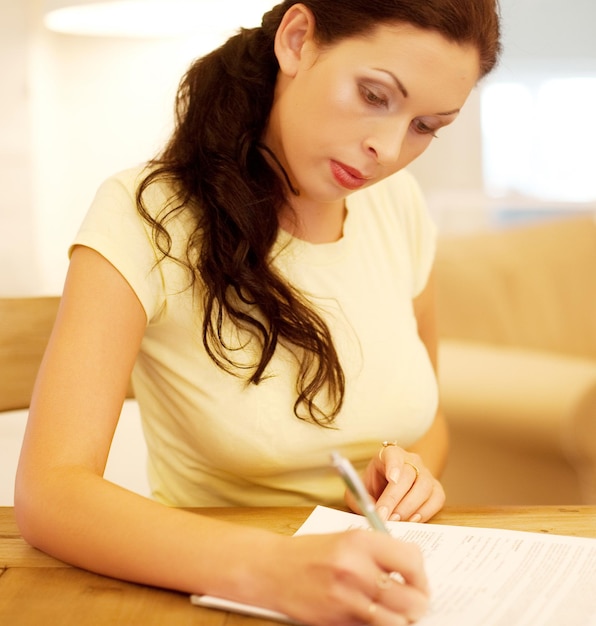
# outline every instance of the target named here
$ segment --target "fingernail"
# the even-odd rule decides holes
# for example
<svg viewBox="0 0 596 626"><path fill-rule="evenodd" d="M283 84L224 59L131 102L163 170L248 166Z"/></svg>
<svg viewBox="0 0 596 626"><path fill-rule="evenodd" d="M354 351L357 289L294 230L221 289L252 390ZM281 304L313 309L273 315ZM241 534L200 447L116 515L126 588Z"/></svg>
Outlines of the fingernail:
<svg viewBox="0 0 596 626"><path fill-rule="evenodd" d="M387 520L389 515L389 511L387 507L386 506L382 506L378 508L377 512L379 516L383 521Z"/></svg>
<svg viewBox="0 0 596 626"><path fill-rule="evenodd" d="M416 522L414 523L420 522L422 518L420 514L416 514L412 516L409 521L412 522Z"/></svg>
<svg viewBox="0 0 596 626"><path fill-rule="evenodd" d="M389 480L393 483L397 483L399 478L400 473L399 469L396 468L392 470L391 471L389 475Z"/></svg>
<svg viewBox="0 0 596 626"><path fill-rule="evenodd" d="M391 521L401 521L401 517L398 513L394 513L390 518Z"/></svg>

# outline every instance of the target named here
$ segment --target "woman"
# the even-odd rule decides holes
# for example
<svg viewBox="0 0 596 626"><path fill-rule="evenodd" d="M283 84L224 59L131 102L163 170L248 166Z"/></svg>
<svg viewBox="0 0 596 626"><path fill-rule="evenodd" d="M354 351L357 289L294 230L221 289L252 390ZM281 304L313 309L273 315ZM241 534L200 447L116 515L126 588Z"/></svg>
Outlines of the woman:
<svg viewBox="0 0 596 626"><path fill-rule="evenodd" d="M431 270L435 234L412 179L402 169L425 150L438 130L454 121L474 85L497 62L499 29L494 0L305 0L284 2L265 15L261 28L242 32L189 69L179 90L177 129L162 154L145 168L122 173L103 184L74 244L60 311L36 386L17 479L15 502L20 530L30 543L68 562L106 575L189 592L210 594L280 610L308 624L409 623L424 614L429 594L418 550L378 533L354 532L322 537L285 537L225 524L180 510L182 506L341 504L343 488L329 465L329 451L340 448L358 466L383 518L426 521L442 507L445 497L438 479L446 457L447 431L438 406ZM105 481L101 476L134 364L133 383L144 421L154 499L149 501ZM401 572L406 584L386 583L392 571Z"/></svg>

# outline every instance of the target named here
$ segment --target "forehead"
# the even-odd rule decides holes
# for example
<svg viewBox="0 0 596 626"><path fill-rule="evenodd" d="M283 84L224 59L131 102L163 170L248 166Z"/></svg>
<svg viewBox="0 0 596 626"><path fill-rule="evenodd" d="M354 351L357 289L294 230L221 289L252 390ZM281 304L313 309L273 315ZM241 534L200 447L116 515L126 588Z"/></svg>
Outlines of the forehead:
<svg viewBox="0 0 596 626"><path fill-rule="evenodd" d="M479 73L479 51L472 43L461 43L450 40L438 31L423 29L408 23L387 23L378 25L372 30L362 35L358 35L341 40L337 45L358 54L381 58L390 61L404 61L406 53L413 62L437 61L440 57L444 64L454 64L466 66L477 77Z"/></svg>
<svg viewBox="0 0 596 626"><path fill-rule="evenodd" d="M449 40L439 32L419 28L410 24L394 23L380 25L366 34L347 38L323 50L323 56L330 54L336 57L338 64L347 63L354 69L378 69L393 73L413 92L413 85L434 84L436 89L449 87L449 91L454 91L454 98L460 91L464 99L478 80L480 73L480 62L479 53L474 45L457 43Z"/></svg>

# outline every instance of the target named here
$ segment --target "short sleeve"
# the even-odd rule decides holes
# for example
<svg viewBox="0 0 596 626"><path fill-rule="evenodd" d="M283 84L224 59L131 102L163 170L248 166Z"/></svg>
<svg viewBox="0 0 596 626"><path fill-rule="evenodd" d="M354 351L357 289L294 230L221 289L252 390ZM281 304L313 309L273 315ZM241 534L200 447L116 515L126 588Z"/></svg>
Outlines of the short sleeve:
<svg viewBox="0 0 596 626"><path fill-rule="evenodd" d="M152 239L151 227L138 213L136 203L136 188L141 179L141 170L129 170L108 179L100 186L84 220L69 250L69 256L76 245L82 245L97 251L119 271L129 284L139 299L149 321L157 314L164 302L164 283L161 268Z"/></svg>

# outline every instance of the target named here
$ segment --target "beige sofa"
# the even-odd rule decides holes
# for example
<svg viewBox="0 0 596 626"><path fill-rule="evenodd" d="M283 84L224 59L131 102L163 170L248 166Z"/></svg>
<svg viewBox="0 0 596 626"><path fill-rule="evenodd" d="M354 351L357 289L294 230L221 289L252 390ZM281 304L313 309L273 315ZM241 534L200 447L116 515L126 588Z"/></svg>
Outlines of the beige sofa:
<svg viewBox="0 0 596 626"><path fill-rule="evenodd" d="M451 428L451 455L444 479L449 504L559 504L596 503L596 221L590 216L547 220L537 224L511 227L491 232L440 237L437 260L440 388L445 412Z"/></svg>

